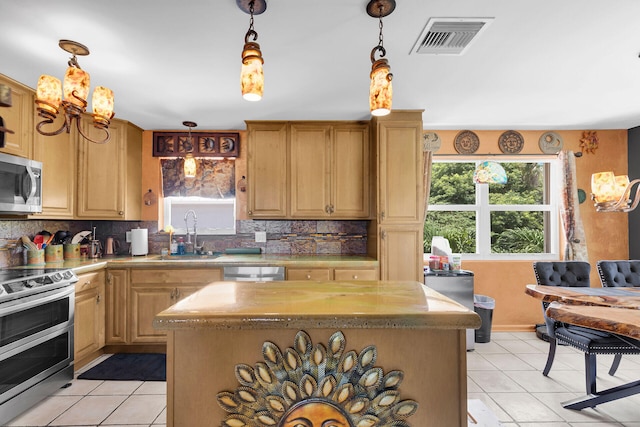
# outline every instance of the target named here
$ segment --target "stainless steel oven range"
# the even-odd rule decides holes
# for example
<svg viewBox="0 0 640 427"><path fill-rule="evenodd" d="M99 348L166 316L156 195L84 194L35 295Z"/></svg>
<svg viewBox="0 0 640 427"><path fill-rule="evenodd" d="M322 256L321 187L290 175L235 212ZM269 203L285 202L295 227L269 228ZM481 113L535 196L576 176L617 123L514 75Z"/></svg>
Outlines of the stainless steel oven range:
<svg viewBox="0 0 640 427"><path fill-rule="evenodd" d="M76 276L70 269L6 269L0 272L0 426L4 424L69 382L73 379L74 300Z"/></svg>

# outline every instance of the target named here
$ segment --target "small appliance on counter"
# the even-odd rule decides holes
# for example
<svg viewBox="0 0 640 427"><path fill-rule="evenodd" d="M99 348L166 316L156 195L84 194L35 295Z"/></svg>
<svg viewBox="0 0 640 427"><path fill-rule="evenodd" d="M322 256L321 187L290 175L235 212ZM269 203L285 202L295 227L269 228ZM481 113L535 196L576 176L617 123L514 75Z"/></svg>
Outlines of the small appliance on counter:
<svg viewBox="0 0 640 427"><path fill-rule="evenodd" d="M132 256L147 255L148 253L148 229L135 228L126 234L130 233L131 253Z"/></svg>
<svg viewBox="0 0 640 427"><path fill-rule="evenodd" d="M105 257L118 255L117 254L119 249L119 244L118 240L111 236L106 238L104 246L104 255Z"/></svg>

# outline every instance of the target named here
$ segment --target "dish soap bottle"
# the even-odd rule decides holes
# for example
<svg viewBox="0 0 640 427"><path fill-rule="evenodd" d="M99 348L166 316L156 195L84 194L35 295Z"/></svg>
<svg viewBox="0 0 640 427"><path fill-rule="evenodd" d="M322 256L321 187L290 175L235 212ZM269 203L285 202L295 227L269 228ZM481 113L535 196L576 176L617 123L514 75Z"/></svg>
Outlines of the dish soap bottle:
<svg viewBox="0 0 640 427"><path fill-rule="evenodd" d="M175 239L173 239L170 245L170 254L172 255L176 255L178 252L178 244Z"/></svg>
<svg viewBox="0 0 640 427"><path fill-rule="evenodd" d="M185 253L185 246L183 238L179 238L179 240L177 250L178 255L184 255Z"/></svg>

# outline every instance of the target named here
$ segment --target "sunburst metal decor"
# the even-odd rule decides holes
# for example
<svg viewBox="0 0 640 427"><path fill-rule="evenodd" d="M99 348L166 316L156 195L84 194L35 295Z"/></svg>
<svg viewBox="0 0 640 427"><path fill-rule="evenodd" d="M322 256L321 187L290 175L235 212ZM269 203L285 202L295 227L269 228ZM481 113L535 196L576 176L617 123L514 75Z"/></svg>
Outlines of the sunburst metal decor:
<svg viewBox="0 0 640 427"><path fill-rule="evenodd" d="M382 368L374 366L377 356L377 348L373 345L366 346L359 354L353 350L345 352L346 340L342 331L337 331L331 336L326 347L320 343L314 346L307 332L299 331L295 336L294 345L283 352L272 342L264 342L262 350L264 362L257 362L254 367L244 364L235 365L235 375L240 385L235 391L222 391L217 394L218 404L229 413L222 423L222 427L269 427L308 426L363 427L411 427L405 420L416 412L419 404L413 400L400 400L399 388L404 376L402 371L395 370L384 374Z"/></svg>

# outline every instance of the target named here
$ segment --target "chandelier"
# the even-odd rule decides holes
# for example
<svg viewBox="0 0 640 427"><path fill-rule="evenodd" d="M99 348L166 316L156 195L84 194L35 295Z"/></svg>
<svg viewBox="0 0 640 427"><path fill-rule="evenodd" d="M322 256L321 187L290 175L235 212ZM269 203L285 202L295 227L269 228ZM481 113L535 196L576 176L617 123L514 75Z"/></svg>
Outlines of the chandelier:
<svg viewBox="0 0 640 427"><path fill-rule="evenodd" d="M64 79L64 86L57 78L47 75L40 76L37 86L36 100L38 115L44 119L36 125L36 130L41 134L47 136L57 135L65 131L69 134L74 120L79 133L86 139L95 143L105 143L109 141L110 135L108 128L110 121L114 115L114 98L113 91L100 85L94 89L92 100L93 112L93 123L95 127L104 131L105 137L100 140L94 140L84 133L80 125L81 116L86 110L90 84L90 75L79 67L76 55L85 56L89 54L89 49L85 46L72 40L59 40L59 47L73 55L68 62L68 66ZM59 129L50 132L42 130L43 126L53 123L60 111L61 106L64 113L65 120ZM61 97L64 92L64 99Z"/></svg>
<svg viewBox="0 0 640 427"><path fill-rule="evenodd" d="M394 10L396 5L395 0L371 0L368 4L366 8L368 15L379 18L379 44L372 49L370 56L372 67L370 74L370 86L369 101L371 114L375 116L382 116L387 115L391 112L392 98L392 80L393 76L390 72L390 65L385 57L386 51L383 45L383 27L382 18L391 14ZM380 58L376 60L376 53L379 53Z"/></svg>
<svg viewBox="0 0 640 427"><path fill-rule="evenodd" d="M197 168L196 161L194 157L190 151L184 158L184 164L183 168L184 172L184 176L187 178L195 178L196 176ZM196 122L190 121L183 121L183 125L188 127L188 137L187 142L190 147L193 148L193 142L191 134L191 129L197 126Z"/></svg>
<svg viewBox="0 0 640 427"><path fill-rule="evenodd" d="M630 199L632 188L635 184L640 184L640 179L636 179L630 182L628 176L624 175L615 176L610 170L606 172L600 172L592 174L591 183L591 196L597 212L629 212L635 209L640 201L640 185L637 186L634 201Z"/></svg>
<svg viewBox="0 0 640 427"><path fill-rule="evenodd" d="M264 87L263 60L259 44L256 42L258 35L253 26L254 22L254 14L262 14L266 9L266 0L236 0L238 7L243 11L250 14L250 21L249 28L245 36L245 43L242 53L241 86L242 95L245 100L252 101L258 101L262 99Z"/></svg>

